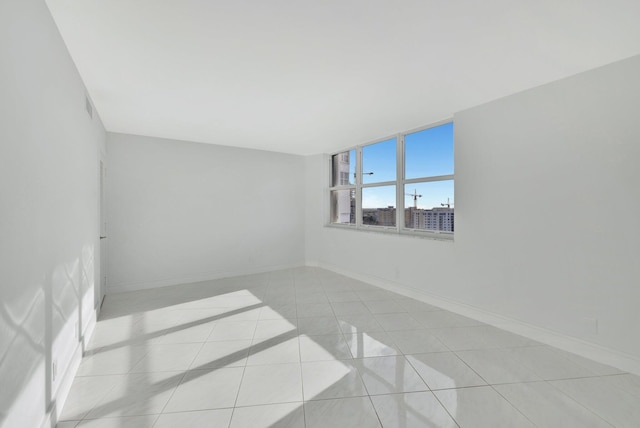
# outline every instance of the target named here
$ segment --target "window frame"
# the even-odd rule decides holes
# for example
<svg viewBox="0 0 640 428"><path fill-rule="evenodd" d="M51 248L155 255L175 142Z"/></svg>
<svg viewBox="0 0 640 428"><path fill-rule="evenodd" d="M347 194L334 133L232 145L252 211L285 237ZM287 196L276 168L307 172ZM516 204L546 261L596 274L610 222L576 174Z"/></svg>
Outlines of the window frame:
<svg viewBox="0 0 640 428"><path fill-rule="evenodd" d="M445 175L429 176L405 179L405 136L454 122L452 117L431 124L374 140L363 144L350 147L327 155L329 175L329 179L326 184L325 201L328 201L328 209L325 209L325 226L329 227L352 230L368 231L378 233L386 233L442 240L453 241L455 232L410 228L405 223L405 185L451 180L454 184L454 202L455 200L455 159L454 163L454 173ZM396 189L396 226L383 226L363 224L362 190L366 188L378 187L394 185ZM363 184L363 148L372 145L390 140L395 138L396 144L396 180ZM333 223L331 217L331 192L338 190L355 190L355 223ZM332 186L333 166L333 156L346 152L355 150L356 159L354 184ZM455 153L455 138L454 140L454 155Z"/></svg>

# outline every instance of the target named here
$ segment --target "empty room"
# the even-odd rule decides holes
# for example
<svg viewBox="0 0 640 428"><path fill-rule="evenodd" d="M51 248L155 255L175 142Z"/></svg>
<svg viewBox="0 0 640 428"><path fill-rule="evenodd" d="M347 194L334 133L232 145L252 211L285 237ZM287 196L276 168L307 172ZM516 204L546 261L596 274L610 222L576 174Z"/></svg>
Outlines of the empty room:
<svg viewBox="0 0 640 428"><path fill-rule="evenodd" d="M402 1L2 0L0 4L0 428L191 428L628 427L640 427L640 4L636 1Z"/></svg>

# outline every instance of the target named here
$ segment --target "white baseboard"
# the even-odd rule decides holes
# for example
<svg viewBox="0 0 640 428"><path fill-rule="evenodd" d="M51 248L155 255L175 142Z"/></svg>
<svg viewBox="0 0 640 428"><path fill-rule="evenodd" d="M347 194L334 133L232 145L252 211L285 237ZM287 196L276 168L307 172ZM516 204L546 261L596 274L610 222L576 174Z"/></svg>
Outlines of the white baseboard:
<svg viewBox="0 0 640 428"><path fill-rule="evenodd" d="M107 294L111 294L149 289L206 281L256 274L265 273L275 271L300 267L306 265L301 261L300 263L281 265L266 266L249 269L222 271L217 271L190 276L178 277L139 282L119 283L111 285L107 284Z"/></svg>
<svg viewBox="0 0 640 428"><path fill-rule="evenodd" d="M82 333L81 342L80 344L83 356L86 349L86 345L92 337L96 327L99 314L96 309L91 312L91 317L84 328L84 330Z"/></svg>
<svg viewBox="0 0 640 428"><path fill-rule="evenodd" d="M640 375L640 358L574 337L497 314L473 306L430 294L424 291L404 286L382 278L353 272L325 262L318 262L317 266L376 286L450 311L496 327L581 356L619 369L623 371Z"/></svg>

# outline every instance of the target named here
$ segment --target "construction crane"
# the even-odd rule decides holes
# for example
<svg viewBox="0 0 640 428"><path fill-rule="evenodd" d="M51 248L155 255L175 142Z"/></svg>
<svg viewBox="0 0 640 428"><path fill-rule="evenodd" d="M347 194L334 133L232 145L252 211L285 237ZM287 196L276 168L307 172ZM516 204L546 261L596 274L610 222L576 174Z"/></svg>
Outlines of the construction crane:
<svg viewBox="0 0 640 428"><path fill-rule="evenodd" d="M422 195L418 194L416 189L414 189L414 193L412 194L405 194L408 196L412 196L414 201L414 208L417 209L417 198L422 197Z"/></svg>
<svg viewBox="0 0 640 428"><path fill-rule="evenodd" d="M441 206L444 207L446 206L447 208L451 208L450 203L450 198L447 198L447 203L441 203Z"/></svg>

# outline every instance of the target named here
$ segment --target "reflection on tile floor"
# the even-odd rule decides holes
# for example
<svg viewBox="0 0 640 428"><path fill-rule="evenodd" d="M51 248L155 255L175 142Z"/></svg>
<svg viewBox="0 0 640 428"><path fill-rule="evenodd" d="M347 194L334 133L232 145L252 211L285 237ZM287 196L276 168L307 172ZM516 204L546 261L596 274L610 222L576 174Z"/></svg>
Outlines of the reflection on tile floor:
<svg viewBox="0 0 640 428"><path fill-rule="evenodd" d="M92 339L64 407L58 428L86 427L253 427L402 427L640 427L640 377L586 359L440 309L322 269L300 268L289 270L108 296Z"/></svg>

